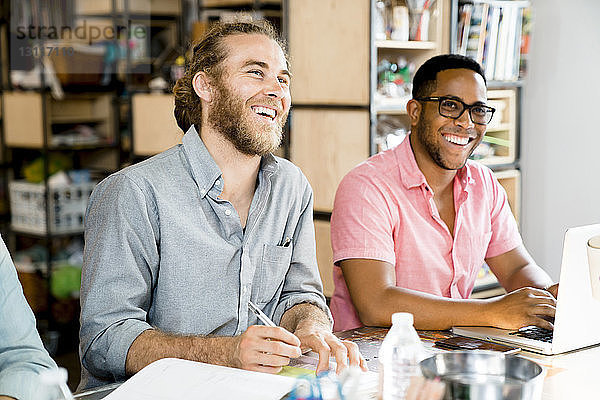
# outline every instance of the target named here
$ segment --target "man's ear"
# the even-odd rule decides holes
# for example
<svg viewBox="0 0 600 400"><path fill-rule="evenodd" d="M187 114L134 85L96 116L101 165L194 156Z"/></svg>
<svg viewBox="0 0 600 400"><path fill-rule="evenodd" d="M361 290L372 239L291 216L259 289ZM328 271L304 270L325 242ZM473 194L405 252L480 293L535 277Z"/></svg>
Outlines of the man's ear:
<svg viewBox="0 0 600 400"><path fill-rule="evenodd" d="M415 126L418 122L420 117L422 105L420 102L414 99L410 99L412 100L409 100L406 106L407 113L409 117L411 122L411 126Z"/></svg>
<svg viewBox="0 0 600 400"><path fill-rule="evenodd" d="M213 94L213 89L210 83L209 77L207 75L204 71L200 71L194 75L192 81L192 85L195 92L200 98L206 102L211 102Z"/></svg>

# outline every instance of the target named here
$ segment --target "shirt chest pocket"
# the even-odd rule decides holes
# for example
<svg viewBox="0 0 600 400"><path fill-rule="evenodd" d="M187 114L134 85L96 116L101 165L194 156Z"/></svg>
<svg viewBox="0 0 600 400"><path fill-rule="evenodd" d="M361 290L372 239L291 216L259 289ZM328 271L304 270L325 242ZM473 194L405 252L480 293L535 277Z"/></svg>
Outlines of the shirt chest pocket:
<svg viewBox="0 0 600 400"><path fill-rule="evenodd" d="M255 281L257 284L257 302L261 304L266 304L280 295L286 275L289 269L292 255L292 243L288 246L276 246L268 244L263 245L262 259L256 271Z"/></svg>

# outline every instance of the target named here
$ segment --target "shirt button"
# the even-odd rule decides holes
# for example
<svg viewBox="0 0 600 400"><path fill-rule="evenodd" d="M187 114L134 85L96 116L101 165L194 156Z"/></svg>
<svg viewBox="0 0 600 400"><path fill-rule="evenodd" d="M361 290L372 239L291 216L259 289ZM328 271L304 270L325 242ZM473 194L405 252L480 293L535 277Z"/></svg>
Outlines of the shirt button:
<svg viewBox="0 0 600 400"><path fill-rule="evenodd" d="M220 180L216 180L215 183L216 186L220 186L221 183Z"/></svg>
<svg viewBox="0 0 600 400"><path fill-rule="evenodd" d="M232 215L231 214L231 210L230 209L226 209L225 211L225 215L228 216Z"/></svg>

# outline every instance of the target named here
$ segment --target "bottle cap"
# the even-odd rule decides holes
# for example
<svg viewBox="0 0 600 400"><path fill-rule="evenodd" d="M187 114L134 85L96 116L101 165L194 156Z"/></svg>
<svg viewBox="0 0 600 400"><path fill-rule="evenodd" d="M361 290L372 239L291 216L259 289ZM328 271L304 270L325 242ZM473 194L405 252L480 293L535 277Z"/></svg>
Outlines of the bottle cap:
<svg viewBox="0 0 600 400"><path fill-rule="evenodd" d="M404 312L400 312L398 313L394 313L392 316L392 324L395 325L402 325L407 324L412 326L414 321L414 319L413 314Z"/></svg>

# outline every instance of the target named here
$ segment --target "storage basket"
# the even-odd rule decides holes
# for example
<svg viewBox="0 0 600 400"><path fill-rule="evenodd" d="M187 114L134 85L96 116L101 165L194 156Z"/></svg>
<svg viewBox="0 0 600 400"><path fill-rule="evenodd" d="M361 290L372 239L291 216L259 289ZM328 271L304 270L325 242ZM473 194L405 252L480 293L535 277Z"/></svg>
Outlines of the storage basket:
<svg viewBox="0 0 600 400"><path fill-rule="evenodd" d="M84 217L88 199L97 182L80 183L51 187L49 196L50 204L49 213L50 233L54 234L82 232L84 227ZM44 200L45 185L23 181L13 181L9 183L12 228L17 231L38 234L46 234L46 210Z"/></svg>

